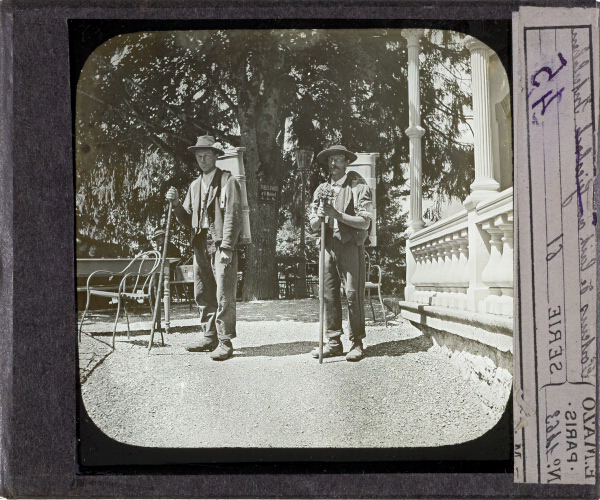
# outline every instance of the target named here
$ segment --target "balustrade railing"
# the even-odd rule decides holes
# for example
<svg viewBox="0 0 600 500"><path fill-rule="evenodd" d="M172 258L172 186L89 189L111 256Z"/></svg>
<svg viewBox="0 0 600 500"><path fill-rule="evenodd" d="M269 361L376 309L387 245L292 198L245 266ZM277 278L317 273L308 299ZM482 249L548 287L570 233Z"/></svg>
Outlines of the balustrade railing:
<svg viewBox="0 0 600 500"><path fill-rule="evenodd" d="M513 190L510 188L489 199L481 202L476 206L439 221L413 234L407 242L407 285L405 291L405 300L422 304L508 316L513 315Z"/></svg>

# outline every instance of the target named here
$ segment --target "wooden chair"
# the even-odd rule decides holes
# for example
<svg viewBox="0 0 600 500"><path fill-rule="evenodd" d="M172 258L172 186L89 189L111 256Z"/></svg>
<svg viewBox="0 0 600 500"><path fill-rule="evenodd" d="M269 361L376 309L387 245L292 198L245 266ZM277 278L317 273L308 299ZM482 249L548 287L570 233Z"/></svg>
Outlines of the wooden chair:
<svg viewBox="0 0 600 500"><path fill-rule="evenodd" d="M119 273L103 270L93 272L88 278L86 287L87 297L86 307L82 317L79 329L79 342L81 342L82 327L89 307L91 296L107 297L117 301L117 311L113 329L112 344L113 349L115 345L116 329L122 303L123 301L127 322L127 335L130 339L130 332L127 308L127 300L132 299L142 302L148 300L152 313L153 311L152 297L154 293L154 285L156 273L161 261L161 255L155 249L138 255ZM108 277L112 280L117 277L121 277L119 285L116 290L101 286L93 286L92 279L98 277Z"/></svg>
<svg viewBox="0 0 600 500"><path fill-rule="evenodd" d="M371 258L367 252L365 252L366 268L366 277L365 288L371 307L374 321L376 321L371 295L371 290L377 289L378 294L384 317L385 325L387 329L387 316L385 307L381 293L382 272L380 266L375 264L371 264ZM377 277L373 276L375 270L376 270ZM371 279L374 277L376 280Z"/></svg>

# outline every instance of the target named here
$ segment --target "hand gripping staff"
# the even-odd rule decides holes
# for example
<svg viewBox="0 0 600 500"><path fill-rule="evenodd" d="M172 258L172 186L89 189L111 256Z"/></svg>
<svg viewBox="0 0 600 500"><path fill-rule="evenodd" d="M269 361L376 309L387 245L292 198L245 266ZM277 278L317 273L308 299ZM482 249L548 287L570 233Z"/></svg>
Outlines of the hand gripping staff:
<svg viewBox="0 0 600 500"><path fill-rule="evenodd" d="M153 318L150 337L148 347L148 352L149 354L152 347L155 328L160 303L164 274L164 265L166 259L170 226L170 222L172 213L172 201L169 199L169 204L168 213L163 246L160 267L159 279L157 289L156 300L153 314ZM164 337L161 329L161 338L162 344L164 347Z"/></svg>

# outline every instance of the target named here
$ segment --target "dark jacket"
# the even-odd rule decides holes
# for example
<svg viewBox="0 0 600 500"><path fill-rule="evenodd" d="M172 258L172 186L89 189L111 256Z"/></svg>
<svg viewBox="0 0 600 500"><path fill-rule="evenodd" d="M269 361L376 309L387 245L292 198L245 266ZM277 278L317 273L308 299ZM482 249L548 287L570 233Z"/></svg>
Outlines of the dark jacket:
<svg viewBox="0 0 600 500"><path fill-rule="evenodd" d="M228 171L223 171L217 167L215 174L209 188L206 213L212 238L215 242L220 243L220 247L226 249L233 249L238 241L242 224L242 198L240 185L235 177ZM191 227L191 242L200 230L201 204L201 190L202 174L191 183L184 201L174 209L175 216L182 225Z"/></svg>
<svg viewBox="0 0 600 500"><path fill-rule="evenodd" d="M179 249L173 242L169 241L167 245L167 253L166 257L169 258L181 258L181 252Z"/></svg>
<svg viewBox="0 0 600 500"><path fill-rule="evenodd" d="M370 220L372 216L372 195L371 190L364 178L354 171L348 171L346 179L334 203L335 208L339 211L354 216L360 216L366 219ZM338 221L338 229L342 243L346 243L352 241L359 245L363 245L367 237L368 233L368 229L356 229ZM318 194L322 186L327 186L329 182L320 184L313 196L312 208L310 217L311 223L318 218L317 211L319 205Z"/></svg>

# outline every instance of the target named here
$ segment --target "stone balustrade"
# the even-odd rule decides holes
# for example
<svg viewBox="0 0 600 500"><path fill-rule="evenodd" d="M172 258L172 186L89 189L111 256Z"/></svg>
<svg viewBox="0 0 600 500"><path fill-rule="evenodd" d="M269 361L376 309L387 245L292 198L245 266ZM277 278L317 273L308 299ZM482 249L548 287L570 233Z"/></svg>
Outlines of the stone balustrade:
<svg viewBox="0 0 600 500"><path fill-rule="evenodd" d="M510 188L473 206L466 205L465 210L413 233L407 243L407 285L405 291L405 301L432 306L512 317L513 313L513 190Z"/></svg>
<svg viewBox="0 0 600 500"><path fill-rule="evenodd" d="M513 313L513 206L512 187L491 200L478 204L476 208L478 215L478 224L483 232L489 234L489 242L490 254L488 262L482 272L481 280L488 287L489 295L478 302L478 308L479 312L503 315L512 317Z"/></svg>

